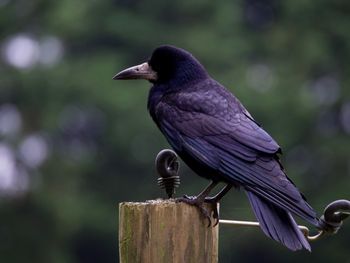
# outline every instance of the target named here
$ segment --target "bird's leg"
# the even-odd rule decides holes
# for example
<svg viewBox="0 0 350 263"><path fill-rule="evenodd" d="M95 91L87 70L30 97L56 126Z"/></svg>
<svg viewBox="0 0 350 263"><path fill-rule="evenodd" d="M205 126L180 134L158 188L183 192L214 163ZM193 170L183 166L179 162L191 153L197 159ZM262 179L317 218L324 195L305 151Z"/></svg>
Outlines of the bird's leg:
<svg viewBox="0 0 350 263"><path fill-rule="evenodd" d="M206 198L209 194L212 189L218 184L218 182L212 181L201 193L196 196L188 196L186 195L180 198L177 198L176 202L183 202L188 204L193 205L199 208L202 214L207 218L209 222L208 227L211 225L211 217L209 212L204 207L204 203Z"/></svg>
<svg viewBox="0 0 350 263"><path fill-rule="evenodd" d="M221 191L214 196L212 197L205 197L205 202L210 203L218 203L227 192L234 186L230 184L227 184Z"/></svg>
<svg viewBox="0 0 350 263"><path fill-rule="evenodd" d="M212 181L201 193L196 196L192 196L184 195L184 197L183 198L191 200L193 200L195 199L199 201L204 202L205 198L207 198L212 189L219 183L215 181Z"/></svg>
<svg viewBox="0 0 350 263"><path fill-rule="evenodd" d="M222 199L221 198L234 186L230 184L227 184L221 191L214 196L212 197L205 197L205 202L211 204L213 213L213 217L216 221L214 225L212 226L216 226L219 222L219 214L217 206L218 202Z"/></svg>

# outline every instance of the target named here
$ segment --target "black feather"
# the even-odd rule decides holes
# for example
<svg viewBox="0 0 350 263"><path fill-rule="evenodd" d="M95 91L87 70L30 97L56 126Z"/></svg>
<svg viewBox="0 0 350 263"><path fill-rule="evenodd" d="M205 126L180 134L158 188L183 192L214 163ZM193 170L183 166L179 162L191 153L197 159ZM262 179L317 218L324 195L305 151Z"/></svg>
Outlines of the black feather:
<svg viewBox="0 0 350 263"><path fill-rule="evenodd" d="M311 252L311 248L306 238L301 232L298 227L295 221L292 217L290 213L274 205L259 197L251 192L247 191L247 195L253 209L254 213L258 220L263 231L266 235L279 242L280 242L293 251L298 250L304 248Z"/></svg>

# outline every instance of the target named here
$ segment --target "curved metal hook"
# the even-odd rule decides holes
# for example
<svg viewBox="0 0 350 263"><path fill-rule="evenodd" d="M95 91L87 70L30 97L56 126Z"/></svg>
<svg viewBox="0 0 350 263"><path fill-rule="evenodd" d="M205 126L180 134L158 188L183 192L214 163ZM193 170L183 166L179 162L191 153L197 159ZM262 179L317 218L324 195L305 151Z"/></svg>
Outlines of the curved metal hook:
<svg viewBox="0 0 350 263"><path fill-rule="evenodd" d="M167 149L163 149L157 154L155 162L155 165L158 173L161 177L166 178L176 175L179 169L179 164L177 155L173 150Z"/></svg>
<svg viewBox="0 0 350 263"><path fill-rule="evenodd" d="M155 162L156 170L160 176L157 180L158 185L162 188L165 188L167 194L170 199L175 192L175 188L179 187L180 182L180 178L178 174L180 164L179 163L177 154L173 150L167 149L163 149L165 150L160 151L157 156Z"/></svg>
<svg viewBox="0 0 350 263"><path fill-rule="evenodd" d="M334 201L328 205L325 209L323 214L320 219L321 225L321 231L322 231L333 234L337 233L337 232L342 225L344 220L350 216L350 201L342 199L343 200L338 200Z"/></svg>

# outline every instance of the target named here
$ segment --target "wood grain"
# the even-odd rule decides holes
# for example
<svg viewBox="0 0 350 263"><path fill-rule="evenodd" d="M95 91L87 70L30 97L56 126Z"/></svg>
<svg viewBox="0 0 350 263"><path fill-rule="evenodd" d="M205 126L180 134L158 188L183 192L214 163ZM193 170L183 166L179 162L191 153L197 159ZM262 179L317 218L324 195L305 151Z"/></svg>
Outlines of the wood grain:
<svg viewBox="0 0 350 263"><path fill-rule="evenodd" d="M218 226L214 227L207 227L208 221L202 216L197 208L183 203L177 203L172 200L152 200L145 202L125 202L119 204L119 254L121 263L149 262L153 263L162 262L177 263L192 262L211 263L218 262Z"/></svg>

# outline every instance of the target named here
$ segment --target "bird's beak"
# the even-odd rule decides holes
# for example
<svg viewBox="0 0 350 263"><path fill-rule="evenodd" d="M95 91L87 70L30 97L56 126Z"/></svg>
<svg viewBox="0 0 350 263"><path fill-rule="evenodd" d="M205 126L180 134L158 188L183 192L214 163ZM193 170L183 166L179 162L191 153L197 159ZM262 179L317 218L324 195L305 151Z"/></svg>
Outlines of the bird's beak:
<svg viewBox="0 0 350 263"><path fill-rule="evenodd" d="M131 79L144 79L148 80L153 81L157 80L157 74L150 66L147 62L128 68L116 74L113 78L114 80Z"/></svg>

